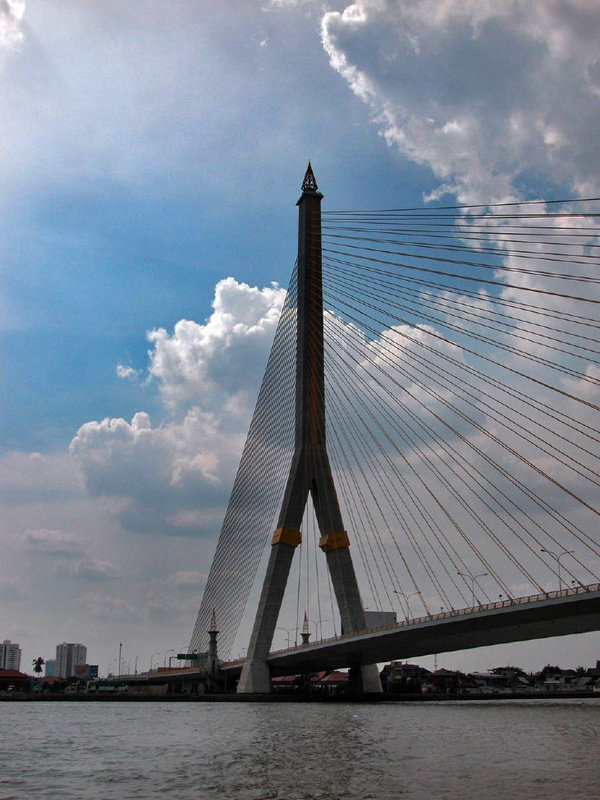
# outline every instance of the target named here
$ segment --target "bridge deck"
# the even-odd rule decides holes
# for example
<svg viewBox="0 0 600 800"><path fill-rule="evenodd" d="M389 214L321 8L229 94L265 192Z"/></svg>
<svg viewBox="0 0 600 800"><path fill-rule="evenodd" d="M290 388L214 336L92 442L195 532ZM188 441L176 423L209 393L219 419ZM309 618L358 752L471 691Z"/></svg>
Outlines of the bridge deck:
<svg viewBox="0 0 600 800"><path fill-rule="evenodd" d="M335 637L306 645L269 653L268 662L274 675L343 668L351 665L381 662L491 645L600 630L600 583L588 586L573 588L441 613L375 629ZM232 662L224 668L234 675L243 662Z"/></svg>

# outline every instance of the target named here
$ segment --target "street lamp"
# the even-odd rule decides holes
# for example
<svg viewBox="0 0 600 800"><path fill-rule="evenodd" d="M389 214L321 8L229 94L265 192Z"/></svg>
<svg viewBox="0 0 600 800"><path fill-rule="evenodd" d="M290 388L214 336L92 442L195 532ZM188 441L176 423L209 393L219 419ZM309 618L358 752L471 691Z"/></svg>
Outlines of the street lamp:
<svg viewBox="0 0 600 800"><path fill-rule="evenodd" d="M275 629L281 630L286 632L287 638L287 643L288 649L290 646L290 639L291 641L290 633L298 631L298 627L293 628L291 629L287 629L283 627L278 627Z"/></svg>
<svg viewBox="0 0 600 800"><path fill-rule="evenodd" d="M170 649L164 652L163 661L163 666L166 667L167 663L167 654L175 652L175 650L174 649Z"/></svg>
<svg viewBox="0 0 600 800"><path fill-rule="evenodd" d="M552 551L545 549L541 549L540 552L550 554L557 562L557 568L559 584L559 591L563 590L562 589L561 566L560 559L565 555L572 554L576 551L572 550L565 550L561 551L558 555Z"/></svg>
<svg viewBox="0 0 600 800"><path fill-rule="evenodd" d="M423 593L420 591L416 591L406 594L397 590L393 590L393 593L397 594L400 597L404 598L406 605L405 620L406 618L407 623L411 614L410 610L409 601L410 597L415 596L419 596ZM402 609L402 604L400 600L399 601Z"/></svg>
<svg viewBox="0 0 600 800"><path fill-rule="evenodd" d="M314 624L315 628L315 639L317 639L318 637L317 629L318 631L318 626L321 626L321 639L322 637L322 627L323 623L330 621L327 619L325 619L317 621L310 619L309 618L308 622Z"/></svg>
<svg viewBox="0 0 600 800"><path fill-rule="evenodd" d="M151 655L150 666L150 672L152 671L153 667L153 659L155 655L161 656L160 655L160 651L156 652Z"/></svg>
<svg viewBox="0 0 600 800"><path fill-rule="evenodd" d="M475 605L475 592L474 590L475 584L478 578L488 576L488 573L481 573L476 575L472 575L469 573L464 573L458 572L457 574L462 577L471 579L472 585L472 607L476 606Z"/></svg>

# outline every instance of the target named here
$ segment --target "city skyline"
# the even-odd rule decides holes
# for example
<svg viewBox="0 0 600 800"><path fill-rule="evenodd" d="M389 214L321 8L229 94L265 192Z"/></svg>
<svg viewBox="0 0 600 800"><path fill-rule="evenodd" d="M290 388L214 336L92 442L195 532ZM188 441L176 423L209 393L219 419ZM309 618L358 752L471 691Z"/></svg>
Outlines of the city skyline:
<svg viewBox="0 0 600 800"><path fill-rule="evenodd" d="M111 0L70 9L52 0L42 6L10 0L0 11L0 127L5 155L0 171L3 281L1 502L0 631L22 645L24 665L52 653L57 641L84 642L101 668L117 659L121 641L125 657L149 665L154 656L185 650L190 637L256 393L295 256L297 196L309 157L328 208L421 206L435 199L447 204L599 195L600 169L596 150L600 89L596 39L600 15L596 4L426 2L392 4L269 0L251 5L227 2L209 10L184 1L168 5L154 0L126 9ZM471 663L484 669L503 662L594 663L600 655L600 633L451 654L443 659L448 667ZM238 651L248 643L251 612L240 632ZM556 578L549 574L547 589L557 588Z"/></svg>

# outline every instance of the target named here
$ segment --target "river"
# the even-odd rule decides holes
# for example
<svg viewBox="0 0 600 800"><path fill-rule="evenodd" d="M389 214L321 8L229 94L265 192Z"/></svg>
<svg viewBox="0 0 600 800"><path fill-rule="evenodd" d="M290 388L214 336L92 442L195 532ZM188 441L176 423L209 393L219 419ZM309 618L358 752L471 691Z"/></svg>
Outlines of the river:
<svg viewBox="0 0 600 800"><path fill-rule="evenodd" d="M162 797L183 800L263 800L274 798L285 800L493 800L588 800L600 795L600 699L384 703L366 704L28 702L0 703L0 799L5 800L92 800L155 800Z"/></svg>

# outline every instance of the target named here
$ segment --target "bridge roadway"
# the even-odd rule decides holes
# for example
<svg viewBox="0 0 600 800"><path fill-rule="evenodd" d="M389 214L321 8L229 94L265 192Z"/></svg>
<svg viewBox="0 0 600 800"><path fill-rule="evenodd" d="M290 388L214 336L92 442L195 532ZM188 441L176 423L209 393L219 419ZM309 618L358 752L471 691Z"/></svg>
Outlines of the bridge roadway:
<svg viewBox="0 0 600 800"><path fill-rule="evenodd" d="M600 584L584 586L439 613L379 628L336 637L269 653L268 661L273 675L287 675L343 668L353 665L385 662L485 646L600 630ZM222 668L233 678L239 674L243 661L223 663Z"/></svg>

